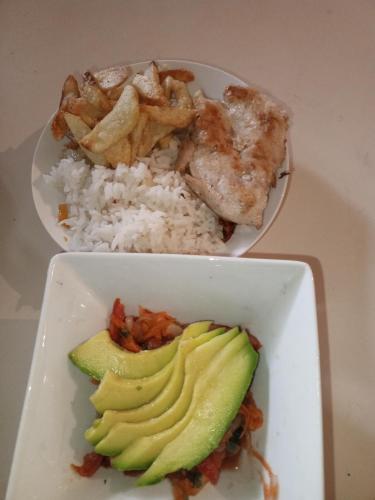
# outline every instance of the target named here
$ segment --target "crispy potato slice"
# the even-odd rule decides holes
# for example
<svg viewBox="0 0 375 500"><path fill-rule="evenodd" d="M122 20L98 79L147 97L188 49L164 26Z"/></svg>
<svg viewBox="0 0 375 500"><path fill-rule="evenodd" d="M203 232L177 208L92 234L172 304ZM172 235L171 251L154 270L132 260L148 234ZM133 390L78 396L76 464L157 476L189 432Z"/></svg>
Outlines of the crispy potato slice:
<svg viewBox="0 0 375 500"><path fill-rule="evenodd" d="M177 107L165 107L153 106L142 104L140 109L148 113L150 119L164 125L168 125L174 128L183 128L187 126L191 123L195 116L195 112L194 110Z"/></svg>
<svg viewBox="0 0 375 500"><path fill-rule="evenodd" d="M70 113L81 117L84 122L91 128L93 128L103 116L103 113L97 108L87 101L87 99L83 97L69 97L66 101L64 106L64 110Z"/></svg>
<svg viewBox="0 0 375 500"><path fill-rule="evenodd" d="M149 66L145 70L143 75L140 74L136 74L133 79L133 84L143 99L150 103L150 104L165 105L167 104L167 100L164 94L163 89L160 84L158 71L155 63L151 62Z"/></svg>
<svg viewBox="0 0 375 500"><path fill-rule="evenodd" d="M164 93L164 94L168 101L171 97L173 89L172 88L174 79L170 76L167 76L164 80L162 84L162 86Z"/></svg>
<svg viewBox="0 0 375 500"><path fill-rule="evenodd" d="M107 93L107 91L114 89L119 86L123 84L130 74L129 69L125 66L114 66L92 73L92 75L96 81L101 90Z"/></svg>
<svg viewBox="0 0 375 500"><path fill-rule="evenodd" d="M127 136L122 138L103 153L106 159L114 169L119 163L123 163L127 165L131 165L131 144Z"/></svg>
<svg viewBox="0 0 375 500"><path fill-rule="evenodd" d="M151 151L157 142L164 137L171 133L174 127L169 125L165 125L152 120L148 120L146 126L145 126L141 143L139 147L138 156L143 157L147 156Z"/></svg>
<svg viewBox="0 0 375 500"><path fill-rule="evenodd" d="M94 84L85 81L80 87L82 97L86 98L86 100L96 108L100 110L103 115L107 114L111 110L113 106L109 99L99 87Z"/></svg>
<svg viewBox="0 0 375 500"><path fill-rule="evenodd" d="M64 119L64 114L63 110L58 110L54 117L52 122L51 124L51 128L53 136L56 140L60 140L67 134L68 130L67 124L66 123Z"/></svg>
<svg viewBox="0 0 375 500"><path fill-rule="evenodd" d="M160 82L162 82L169 76L170 76L174 79L182 82L187 83L194 81L195 79L194 72L193 74L190 70L182 69L184 68L180 68L178 69L171 69L167 70L159 71L159 76Z"/></svg>
<svg viewBox="0 0 375 500"><path fill-rule="evenodd" d="M127 135L133 130L137 123L139 116L139 102L137 92L133 86L127 85L111 112L106 115L95 127L95 128L80 141L80 144L95 153L101 153L108 149L114 144Z"/></svg>
<svg viewBox="0 0 375 500"><path fill-rule="evenodd" d="M51 127L53 135L56 140L61 140L65 136L68 131L67 125L64 119L64 110L66 106L66 102L67 98L72 97L79 97L80 93L78 83L76 79L73 75L69 75L64 82L60 99L59 109L54 118L52 122Z"/></svg>
<svg viewBox="0 0 375 500"><path fill-rule="evenodd" d="M148 120L148 115L144 112L140 112L139 119L136 126L133 130L130 135L131 149L131 164L133 163L138 155L139 148L141 144L142 139L144 130Z"/></svg>
<svg viewBox="0 0 375 500"><path fill-rule="evenodd" d="M64 112L64 118L73 136L77 143L86 135L90 132L90 128L80 117L70 113ZM104 156L97 154L91 152L81 146L80 146L86 156L95 164L107 166L108 162L105 160Z"/></svg>
<svg viewBox="0 0 375 500"><path fill-rule="evenodd" d="M107 98L111 101L112 107L120 97L124 89L125 85L125 83L123 84L118 86L113 88L114 89L108 89L106 92Z"/></svg>
<svg viewBox="0 0 375 500"><path fill-rule="evenodd" d="M178 107L186 108L190 109L193 108L193 101L188 89L185 83L174 79L171 80L170 85L175 96Z"/></svg>

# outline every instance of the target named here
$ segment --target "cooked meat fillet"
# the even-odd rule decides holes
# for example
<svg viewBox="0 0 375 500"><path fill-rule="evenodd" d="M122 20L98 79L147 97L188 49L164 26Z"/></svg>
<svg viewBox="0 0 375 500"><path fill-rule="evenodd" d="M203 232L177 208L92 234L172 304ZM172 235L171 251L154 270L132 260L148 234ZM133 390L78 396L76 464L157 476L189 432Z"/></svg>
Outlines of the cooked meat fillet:
<svg viewBox="0 0 375 500"><path fill-rule="evenodd" d="M254 89L234 86L228 86L224 93L224 103L207 99L201 96L196 97L195 104L198 112L193 139L195 150L190 165L191 174L184 177L192 190L210 206L212 210L224 219L240 224L253 225L258 228L263 224L263 213L267 203L270 187L276 184L276 171L285 157L285 146L288 121L286 114L274 103Z"/></svg>

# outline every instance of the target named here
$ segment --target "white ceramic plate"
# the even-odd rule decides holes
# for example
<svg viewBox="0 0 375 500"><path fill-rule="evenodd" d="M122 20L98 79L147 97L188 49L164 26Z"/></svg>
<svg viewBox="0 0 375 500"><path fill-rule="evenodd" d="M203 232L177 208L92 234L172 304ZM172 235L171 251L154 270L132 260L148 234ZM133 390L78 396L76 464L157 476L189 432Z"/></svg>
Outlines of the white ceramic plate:
<svg viewBox="0 0 375 500"><path fill-rule="evenodd" d="M63 143L54 140L50 128L51 118L43 131L37 144L33 159L32 170L32 189L35 206L41 221L48 232L58 245L64 250L69 250L69 236L62 226L58 225L56 219L58 211L58 205L64 201L63 196L53 187L46 184L43 179L43 174L49 173L51 166L58 162L61 157ZM271 190L268 204L264 214L264 222L262 228L258 230L253 227L245 226L237 226L233 236L227 244L228 255L235 256L241 255L253 246L265 233L269 228L280 210L287 188L290 176L288 175L278 180L276 188ZM166 64L170 68L186 67L194 72L196 79L190 86L192 91L201 88L210 98L221 99L224 88L229 84L246 85L249 84L232 75L218 68L203 64L180 60L159 60L159 64ZM144 69L148 62L142 62L130 65L133 71L137 72ZM288 155L280 168L279 172L289 172Z"/></svg>
<svg viewBox="0 0 375 500"><path fill-rule="evenodd" d="M184 322L213 318L216 322L230 325L239 324L249 328L264 343L253 386L255 400L264 411L265 421L262 429L253 434L253 444L265 457L278 477L280 489L279 500L320 500L324 499L321 404L319 358L313 279L309 266L299 262L208 257L131 254L68 253L55 256L50 265L39 327L6 500L120 500L170 499L171 495L169 482L142 489L135 488L133 479L111 470L102 469L91 479L81 478L70 470L69 463L77 463L90 448L83 438L84 431L96 416L88 398L95 389L86 376L69 362L67 352L105 326L114 298L121 297L130 313L140 304L155 310L166 310ZM257 461L244 459L238 471L224 471L217 487L207 486L197 498L202 500L263 499L263 494L258 475L259 467Z"/></svg>

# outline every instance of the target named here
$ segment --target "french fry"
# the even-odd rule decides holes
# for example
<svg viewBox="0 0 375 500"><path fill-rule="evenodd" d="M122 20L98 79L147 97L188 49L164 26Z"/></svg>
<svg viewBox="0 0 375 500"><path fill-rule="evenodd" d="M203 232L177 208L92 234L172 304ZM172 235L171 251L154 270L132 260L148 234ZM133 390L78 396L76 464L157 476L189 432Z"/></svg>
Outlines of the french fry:
<svg viewBox="0 0 375 500"><path fill-rule="evenodd" d="M82 97L68 97L64 105L64 110L70 113L81 117L84 122L90 127L90 129L94 127L103 116L103 113L97 108L88 102L86 98Z"/></svg>
<svg viewBox="0 0 375 500"><path fill-rule="evenodd" d="M163 87L164 94L168 101L170 99L172 92L173 89L172 88L174 79L170 76L167 76L164 80L162 84L162 89Z"/></svg>
<svg viewBox="0 0 375 500"><path fill-rule="evenodd" d="M148 154L159 140L171 133L174 128L173 126L167 125L162 124L155 121L148 120L146 126L145 126L141 143L139 147L138 156L144 157Z"/></svg>
<svg viewBox="0 0 375 500"><path fill-rule="evenodd" d="M138 155L139 148L141 144L142 139L144 130L148 120L148 114L140 111L139 119L136 126L133 130L130 135L131 149L131 164L133 163Z"/></svg>
<svg viewBox="0 0 375 500"><path fill-rule="evenodd" d="M78 83L73 75L69 75L64 82L60 99L59 109L54 118L52 122L51 127L53 135L56 140L61 140L65 136L68 131L67 123L66 125L63 112L66 106L66 102L67 98L72 97L79 97L80 93Z"/></svg>
<svg viewBox="0 0 375 500"><path fill-rule="evenodd" d="M148 114L150 119L164 125L168 125L174 128L183 128L187 126L191 123L195 116L195 112L194 110L177 107L166 107L152 106L144 104L141 104L140 108Z"/></svg>
<svg viewBox="0 0 375 500"><path fill-rule="evenodd" d="M111 67L92 73L93 78L95 79L100 89L107 93L107 91L114 89L119 86L123 84L130 74L129 69L125 66L114 66L116 67Z"/></svg>
<svg viewBox="0 0 375 500"><path fill-rule="evenodd" d="M106 115L94 128L94 129L81 140L80 144L95 153L102 153L131 132L136 125L139 117L139 102L137 92L133 86L127 85L111 112Z"/></svg>
<svg viewBox="0 0 375 500"><path fill-rule="evenodd" d="M64 112L64 119L68 126L73 136L77 143L86 135L90 132L90 128L80 117L70 113ZM95 164L107 166L108 164L103 155L95 154L80 146L86 156Z"/></svg>
<svg viewBox="0 0 375 500"><path fill-rule="evenodd" d="M80 87L82 97L86 98L86 100L101 112L104 116L111 110L113 106L108 98L100 88L94 84L85 81Z"/></svg>
<svg viewBox="0 0 375 500"><path fill-rule="evenodd" d="M161 84L168 76L170 76L174 79L182 82L187 83L194 81L195 77L193 73L189 70L188 70L182 68L178 69L171 69L167 70L159 71L159 76Z"/></svg>
<svg viewBox="0 0 375 500"><path fill-rule="evenodd" d="M139 74L136 74L133 79L133 84L143 99L150 103L150 104L165 105L167 104L167 100L165 96L162 88L159 81L159 74L156 65L153 61L146 69L143 75Z"/></svg>
<svg viewBox="0 0 375 500"><path fill-rule="evenodd" d="M114 169L119 163L123 163L127 165L131 165L131 144L127 136L122 138L103 153L104 156L109 163Z"/></svg>
<svg viewBox="0 0 375 500"><path fill-rule="evenodd" d="M124 89L125 85L126 84L123 84L108 90L107 89L106 94L108 98L111 101L112 107L121 95Z"/></svg>
<svg viewBox="0 0 375 500"><path fill-rule="evenodd" d="M53 136L56 140L60 140L65 136L68 131L68 128L66 123L64 119L64 111L59 109L55 115L51 124L51 128Z"/></svg>
<svg viewBox="0 0 375 500"><path fill-rule="evenodd" d="M190 109L193 108L193 102L190 94L185 83L181 81L174 79L171 80L170 85L175 96L177 103L178 107L186 108Z"/></svg>

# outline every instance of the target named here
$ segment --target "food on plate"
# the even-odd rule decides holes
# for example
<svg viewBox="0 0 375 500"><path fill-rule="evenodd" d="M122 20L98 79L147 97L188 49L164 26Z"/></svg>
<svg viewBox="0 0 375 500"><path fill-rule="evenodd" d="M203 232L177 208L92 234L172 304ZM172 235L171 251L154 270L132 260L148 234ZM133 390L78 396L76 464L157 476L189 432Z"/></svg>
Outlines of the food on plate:
<svg viewBox="0 0 375 500"><path fill-rule="evenodd" d="M159 77L161 82L162 82L168 77L170 77L176 80L181 81L185 83L189 83L193 81L194 81L195 77L193 73L193 72L190 71L185 69L177 68L179 69L173 69L163 70L159 71Z"/></svg>
<svg viewBox="0 0 375 500"><path fill-rule="evenodd" d="M278 106L254 89L229 86L224 93L224 104L200 96L195 100L198 111L198 117L193 138L195 148L189 165L191 174L186 177L187 183L214 211L224 219L240 224L251 224L260 229L263 221L263 213L267 203L270 188L276 184L276 172L284 157L287 127L287 118Z"/></svg>
<svg viewBox="0 0 375 500"><path fill-rule="evenodd" d="M127 85L124 89L119 99L113 108L85 137L81 139L80 144L95 153L102 153L128 135L134 128L138 120L139 114L139 103L138 94L132 85Z"/></svg>
<svg viewBox="0 0 375 500"><path fill-rule="evenodd" d="M67 220L59 222L70 236L69 244L71 250L195 253L226 253L226 244L238 223L261 229L270 191L277 183L277 170L285 159L288 118L283 109L271 99L253 88L231 85L223 90L223 101L208 99L200 89L192 95L191 82L195 82L195 74L184 68L160 68L152 61L143 71L134 74L125 66L85 72L80 82L70 74L64 83L59 108L52 122L53 136L59 140L64 137L69 138L68 153L45 179L64 193L64 201L69 207Z"/></svg>
<svg viewBox="0 0 375 500"><path fill-rule="evenodd" d="M168 103L167 97L164 94L163 89L160 84L158 69L155 63L151 62L149 66L145 70L143 75L139 74L139 73L135 75L132 81L132 84L143 98L145 99L145 101L155 105L167 105Z"/></svg>
<svg viewBox="0 0 375 500"><path fill-rule="evenodd" d="M93 78L97 83L100 89L107 93L121 86L129 76L129 69L125 66L114 66L116 67L111 67L98 71L92 73L90 72Z"/></svg>
<svg viewBox="0 0 375 500"><path fill-rule="evenodd" d="M81 117L64 111L63 116L68 127L74 138L77 143L91 131L90 127L86 124ZM106 159L103 155L92 152L82 146L81 146L86 156L95 164L99 164L105 166L109 165Z"/></svg>
<svg viewBox="0 0 375 500"><path fill-rule="evenodd" d="M121 300L115 299L108 328L74 349L69 355L77 368L101 381L90 399L99 415L84 435L95 451L86 455L81 466L72 466L80 475L90 476L102 465L139 476L136 482L138 486L152 485L168 477L172 483L175 499L187 498L198 493L208 481L216 485L225 464L237 464L242 450L249 444L249 433L261 427L263 418L251 395L250 388L259 359L260 342L239 327L232 328L204 321L183 325L165 312L156 313L140 307L138 316L127 315Z"/></svg>

